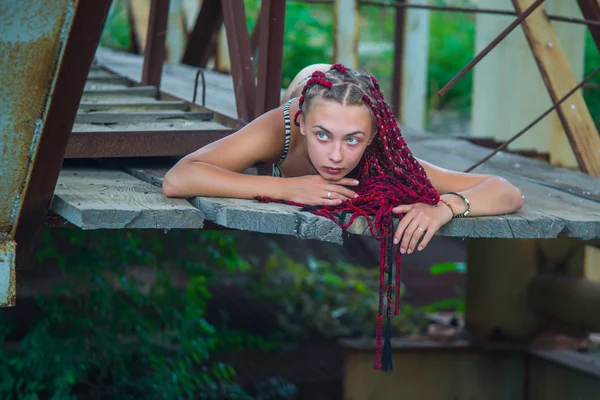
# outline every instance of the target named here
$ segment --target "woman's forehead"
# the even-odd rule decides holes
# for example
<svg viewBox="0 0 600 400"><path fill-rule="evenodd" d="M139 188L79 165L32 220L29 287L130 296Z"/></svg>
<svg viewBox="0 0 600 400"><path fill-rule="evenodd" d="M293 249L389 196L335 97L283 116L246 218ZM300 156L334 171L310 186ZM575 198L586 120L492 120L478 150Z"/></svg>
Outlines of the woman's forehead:
<svg viewBox="0 0 600 400"><path fill-rule="evenodd" d="M320 126L325 128L333 133L347 134L348 132L361 131L367 133L371 132L373 128L373 119L367 105L343 105L334 101L325 101L321 100L311 105L309 113L306 116L306 122L311 128L315 126Z"/></svg>

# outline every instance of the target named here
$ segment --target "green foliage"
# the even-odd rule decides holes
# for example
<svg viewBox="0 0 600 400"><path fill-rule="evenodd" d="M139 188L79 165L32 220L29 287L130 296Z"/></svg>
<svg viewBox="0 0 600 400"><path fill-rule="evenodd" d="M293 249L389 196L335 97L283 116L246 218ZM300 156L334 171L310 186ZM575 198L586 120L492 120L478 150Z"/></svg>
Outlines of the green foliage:
<svg viewBox="0 0 600 400"><path fill-rule="evenodd" d="M587 76L600 66L600 54L590 34L589 30L586 30L585 47L585 53L584 76ZM600 130L600 88L586 88L583 92L584 98L596 125ZM589 83L600 86L600 74L597 74L591 79Z"/></svg>
<svg viewBox="0 0 600 400"><path fill-rule="evenodd" d="M241 279L240 285L251 293L253 297L266 300L276 306L275 312L279 328L289 340L302 340L313 332L331 338L340 337L373 336L378 308L379 270L341 263L331 263L310 258L304 262L297 262L281 251L275 251L261 271L253 271L253 274ZM412 334L420 332L423 327L424 321L422 311L407 304L402 306L402 314L391 319L398 334ZM400 295L404 294L403 287Z"/></svg>
<svg viewBox="0 0 600 400"><path fill-rule="evenodd" d="M292 392L289 383L263 382L257 397L252 397L232 381L236 374L233 367L211 360L211 352L229 345L205 318L206 305L210 297L209 284L218 270L244 271L249 265L237 254L233 240L220 232L174 232L164 235L148 232L123 231L111 232L101 231L55 230L51 235L47 232L37 256L40 263L59 267L63 273L63 284L57 286L54 294L38 296L39 317L17 346L5 347L0 356L0 397L27 399L47 398L58 400L79 398L112 399L228 399L269 399L273 391ZM248 334L229 332L227 337L242 346L260 343ZM0 339L5 340L12 327L3 318L0 322Z"/></svg>
<svg viewBox="0 0 600 400"><path fill-rule="evenodd" d="M436 12L430 14L430 39L428 73L428 89L429 109L449 108L462 111L466 115L471 109L472 75L467 76L462 79L441 99L436 93L457 74L474 57L475 41L475 22L473 14L451 13Z"/></svg>
<svg viewBox="0 0 600 400"><path fill-rule="evenodd" d="M128 14L128 6L126 0L113 0L110 7L100 40L100 46L128 51L132 47L133 41L131 34L130 24Z"/></svg>
<svg viewBox="0 0 600 400"><path fill-rule="evenodd" d="M424 311L427 312L433 313L441 311L451 311L459 313L465 313L465 300L464 293L457 292L457 296L452 298L444 299L428 304L424 307ZM459 262L444 262L436 264L430 266L429 272L432 276L436 276L451 273L465 274L467 267L465 263Z"/></svg>

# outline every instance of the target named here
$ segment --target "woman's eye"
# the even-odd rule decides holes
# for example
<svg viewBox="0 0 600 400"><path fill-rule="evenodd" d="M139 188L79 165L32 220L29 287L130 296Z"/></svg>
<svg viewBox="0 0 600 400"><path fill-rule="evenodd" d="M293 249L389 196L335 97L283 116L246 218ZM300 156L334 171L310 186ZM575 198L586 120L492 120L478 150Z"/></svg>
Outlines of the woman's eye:
<svg viewBox="0 0 600 400"><path fill-rule="evenodd" d="M353 137L352 137L348 139L348 143L352 145L355 145L359 143L357 139Z"/></svg>
<svg viewBox="0 0 600 400"><path fill-rule="evenodd" d="M319 132L317 135L318 139L322 140L326 140L328 139L327 134L323 132Z"/></svg>

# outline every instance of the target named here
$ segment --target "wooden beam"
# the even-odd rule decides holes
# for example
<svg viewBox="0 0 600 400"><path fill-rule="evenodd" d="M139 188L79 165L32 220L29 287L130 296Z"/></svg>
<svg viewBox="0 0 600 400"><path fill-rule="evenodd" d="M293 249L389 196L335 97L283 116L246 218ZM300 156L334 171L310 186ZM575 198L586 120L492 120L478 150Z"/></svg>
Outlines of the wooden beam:
<svg viewBox="0 0 600 400"><path fill-rule="evenodd" d="M522 24L525 35L528 41L551 98L555 102L563 96L577 84L576 80L560 45L557 37L549 21L544 14L543 8L541 7L528 17ZM600 177L600 137L584 100L581 92L572 94L571 99L557 108L557 113L574 152L581 170L593 176ZM517 12L521 13L532 4L534 0L512 0Z"/></svg>
<svg viewBox="0 0 600 400"><path fill-rule="evenodd" d="M78 168L65 167L61 170L50 209L76 226L85 229L189 229L203 228L204 215L185 200L165 197L159 187L142 181L122 171L94 167Z"/></svg>
<svg viewBox="0 0 600 400"><path fill-rule="evenodd" d="M550 275L546 276L539 276L532 280L529 289L529 300L532 307L541 315L555 319L576 327L596 332L600 331L600 287L600 283L585 279Z"/></svg>
<svg viewBox="0 0 600 400"><path fill-rule="evenodd" d="M471 337L477 338L527 340L533 337L537 332L538 328L534 313L531 309L526 294L529 283L536 276L539 260L536 239L518 240L486 239L470 239L468 246L468 263L466 283L466 306L465 323L467 331ZM510 259L505 258L510 253Z"/></svg>
<svg viewBox="0 0 600 400"><path fill-rule="evenodd" d="M429 37L429 10L409 9L400 7L395 9L396 17L395 44L392 98L395 115L400 123L416 129L424 129L427 104L427 72ZM425 4L427 0L405 0L411 4Z"/></svg>
<svg viewBox="0 0 600 400"><path fill-rule="evenodd" d="M359 18L358 1L352 0L334 0L334 62L341 63L350 68L358 68L358 47L359 25Z"/></svg>

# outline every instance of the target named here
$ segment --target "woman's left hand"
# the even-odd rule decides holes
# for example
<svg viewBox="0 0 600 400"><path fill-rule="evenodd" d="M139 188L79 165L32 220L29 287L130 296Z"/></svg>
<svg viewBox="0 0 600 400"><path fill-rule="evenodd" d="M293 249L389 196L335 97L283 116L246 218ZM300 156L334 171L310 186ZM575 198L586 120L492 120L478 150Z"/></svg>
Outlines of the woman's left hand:
<svg viewBox="0 0 600 400"><path fill-rule="evenodd" d="M400 250L402 254L406 253L411 254L421 239L418 249L419 251L425 248L433 236L439 229L439 228L452 219L452 211L445 205L439 201L438 207L423 203L418 203L406 205L399 205L391 210L397 214L405 214L398 226L394 238L394 243L399 243L401 238Z"/></svg>

